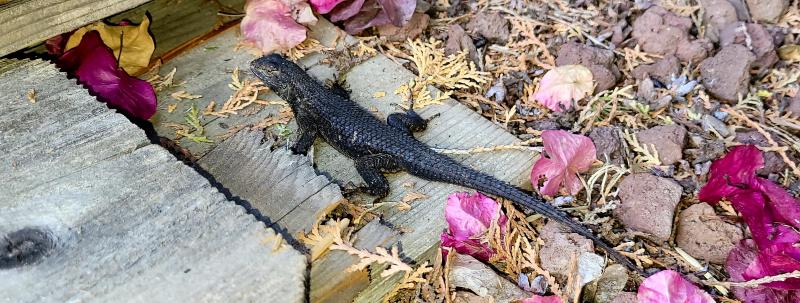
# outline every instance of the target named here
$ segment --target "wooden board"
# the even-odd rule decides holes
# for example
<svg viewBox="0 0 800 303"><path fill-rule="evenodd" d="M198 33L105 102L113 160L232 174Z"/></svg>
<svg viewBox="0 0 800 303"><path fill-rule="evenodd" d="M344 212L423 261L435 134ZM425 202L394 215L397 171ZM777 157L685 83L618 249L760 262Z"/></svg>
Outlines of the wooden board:
<svg viewBox="0 0 800 303"><path fill-rule="evenodd" d="M220 12L236 14L244 12L244 0L218 0L214 1L202 0L154 0L128 11L110 17L110 22L119 22L126 19L139 23L147 11L151 15L151 20L150 31L155 39L156 45L153 58L157 58L166 55L176 48L201 38L228 23L241 17L225 16L219 15Z"/></svg>
<svg viewBox="0 0 800 303"><path fill-rule="evenodd" d="M84 25L130 9L149 1L147 0L98 0L94 1L82 0L49 1L44 0L19 0L0 5L0 44L0 57L21 49L35 45L49 38L78 28Z"/></svg>
<svg viewBox="0 0 800 303"><path fill-rule="evenodd" d="M4 109L0 115L0 198L0 252L14 251L16 256L0 255L0 302L201 302L257 301L266 298L281 298L282 302L304 302L305 257L286 244L280 236L223 196L195 171L179 162L161 147L149 144L142 131L95 99L51 65L41 61L13 61L0 59L0 104ZM35 104L25 97L32 91L36 93Z"/></svg>
<svg viewBox="0 0 800 303"><path fill-rule="evenodd" d="M174 131L168 127L168 123L183 123L183 113L193 104L198 108L204 108L210 101L225 101L233 92L228 86L231 72L237 66L240 71L240 80L254 77L249 71L249 62L257 58L243 50L235 50L239 40L234 28L165 63L162 72L177 67L175 81L188 80L184 86L159 92L159 100L163 100L157 116L157 129L162 136L174 137ZM403 173L388 176L392 191L382 202L390 202L376 209L386 223L384 227L391 226L391 232L376 233L374 229L362 229L355 234L357 238L370 239L369 243L385 246L395 243L400 246L403 256L411 260L420 261L429 256L438 244L440 233L445 229L444 208L447 195L454 192L471 190L446 184L429 182ZM447 100L445 104L426 107L420 111L425 118L441 112L440 118L434 119L426 131L416 136L431 147L460 149L520 142L517 138L455 100ZM379 268L370 273L370 279L363 279L362 272L351 273L343 271L352 260L346 254L334 253L313 263L311 275L311 296L323 302L339 302L352 300L355 294L360 293L358 300L362 302L379 302L397 281L396 277L379 278ZM413 78L413 74L384 56L379 55L353 68L346 76L354 100L366 108L376 109L378 116L384 118L397 110L391 103L401 103L400 98L393 93L398 87ZM504 151L455 157L461 162L516 185L530 188L529 174L536 155L528 151ZM220 141L216 137L239 125L252 124L278 112L276 107L269 106L248 116L232 116L227 118L203 117L207 134L215 143L198 143L181 138L180 144L202 159ZM331 176L340 184L361 182L351 161L326 144L318 140L314 146L313 161L317 169ZM324 56L317 54L305 58L300 62L310 74L322 81L333 78L333 68L317 63ZM322 19L312 30L311 35L329 47L341 32ZM393 205L411 192L424 193L427 197L413 202L411 211L399 211ZM196 101L175 101L168 98L171 93L180 90L204 96ZM171 113L166 112L166 104L176 104L176 110ZM377 92L385 92L386 96L377 100L372 96ZM273 94L268 94L263 99L278 100ZM346 36L343 43L352 43L353 37ZM410 189L403 184L414 184Z"/></svg>
<svg viewBox="0 0 800 303"><path fill-rule="evenodd" d="M263 142L264 134L258 131L240 131L233 137L219 144L198 162L200 166L233 193L247 201L264 216L274 222L273 227L292 235L304 234L310 231L312 226L339 204L344 199L338 186L326 177L316 173L308 157L293 154L285 146L271 151L273 142Z"/></svg>

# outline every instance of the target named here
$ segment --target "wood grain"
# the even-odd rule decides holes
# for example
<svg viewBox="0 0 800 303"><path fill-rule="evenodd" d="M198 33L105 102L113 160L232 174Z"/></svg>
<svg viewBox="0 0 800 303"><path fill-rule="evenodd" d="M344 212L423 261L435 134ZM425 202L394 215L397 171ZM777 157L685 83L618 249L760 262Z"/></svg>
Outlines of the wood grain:
<svg viewBox="0 0 800 303"><path fill-rule="evenodd" d="M344 199L338 186L327 178L316 173L308 157L293 154L286 147L272 149L272 142L261 142L264 138L263 132L255 131L240 131L233 137L219 144L199 161L199 165L234 194L246 200L263 215L269 218L276 226L292 235L308 233L312 226L326 215Z"/></svg>
<svg viewBox="0 0 800 303"><path fill-rule="evenodd" d="M0 56L35 45L49 38L78 28L87 24L130 9L149 1L147 0L100 0L96 1L82 0L66 0L58 1L36 0L17 0L0 6Z"/></svg>
<svg viewBox="0 0 800 303"><path fill-rule="evenodd" d="M101 103L47 62L0 60L0 134L0 198L0 250L21 252L22 258L0 255L0 302L203 302L258 301L264 298L281 298L282 302L304 302L305 257L285 243L280 236L223 196L195 171L179 162L161 147L149 144L141 130ZM35 91L35 102L30 102L26 95Z"/></svg>

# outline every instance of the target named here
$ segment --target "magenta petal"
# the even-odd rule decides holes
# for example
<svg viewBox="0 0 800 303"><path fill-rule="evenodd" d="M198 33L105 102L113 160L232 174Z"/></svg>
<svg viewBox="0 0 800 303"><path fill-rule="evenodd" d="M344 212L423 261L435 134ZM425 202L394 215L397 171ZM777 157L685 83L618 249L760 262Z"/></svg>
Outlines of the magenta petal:
<svg viewBox="0 0 800 303"><path fill-rule="evenodd" d="M377 0L377 1L386 13L386 15L392 24L398 27L402 27L409 22L416 8L417 0Z"/></svg>
<svg viewBox="0 0 800 303"><path fill-rule="evenodd" d="M761 178L756 178L756 188L767 196L770 203L768 205L776 221L790 225L800 229L800 203L790 194L783 188L769 180Z"/></svg>
<svg viewBox="0 0 800 303"><path fill-rule="evenodd" d="M442 247L450 247L456 250L458 253L472 256L483 261L489 261L494 254L494 251L486 243L482 243L477 240L472 239L464 240L458 240L446 233L442 233L440 237Z"/></svg>
<svg viewBox="0 0 800 303"><path fill-rule="evenodd" d="M65 53L57 61L58 66L68 71L77 78L80 83L85 85L91 93L95 95L101 100L136 117L147 120L155 114L157 102L155 93L150 83L128 75L125 71L117 66L117 62L110 48L104 45L97 31L90 31L84 35L79 45Z"/></svg>
<svg viewBox="0 0 800 303"><path fill-rule="evenodd" d="M361 9L364 5L365 0L348 0L335 7L331 12L329 16L331 22L337 22L345 20L350 18L354 16L359 13Z"/></svg>
<svg viewBox="0 0 800 303"><path fill-rule="evenodd" d="M736 210L741 213L743 219L750 229L753 238L759 246L765 246L770 244L772 225L772 218L766 211L764 196L761 193L753 191L743 191L735 195L728 197Z"/></svg>
<svg viewBox="0 0 800 303"><path fill-rule="evenodd" d="M556 296L542 296L534 295L533 297L524 299L519 302L522 303L562 303L562 301L560 297Z"/></svg>
<svg viewBox="0 0 800 303"><path fill-rule="evenodd" d="M330 12L332 10L340 3L344 1L345 0L310 0L309 2L314 10L316 12L320 14L326 14Z"/></svg>
<svg viewBox="0 0 800 303"><path fill-rule="evenodd" d="M742 240L729 254L726 263L726 270L730 276L730 281L737 282L742 282L751 279L744 277L745 271L764 271L757 262L756 258L758 254L754 241L750 240ZM753 288L749 288L733 287L732 290L736 297L744 303L787 303L800 302L800 291L777 289L761 286Z"/></svg>
<svg viewBox="0 0 800 303"><path fill-rule="evenodd" d="M716 203L724 197L729 196L743 189L742 187L747 188L754 186L754 182L756 177L756 170L764 166L763 157L760 151L754 145L734 146L727 155L713 163L710 169L708 179L708 183L699 191L698 198L701 202Z"/></svg>
<svg viewBox="0 0 800 303"><path fill-rule="evenodd" d="M637 296L639 303L714 303L713 298L707 293L682 277L680 273L670 270L663 270L649 277L640 285Z"/></svg>

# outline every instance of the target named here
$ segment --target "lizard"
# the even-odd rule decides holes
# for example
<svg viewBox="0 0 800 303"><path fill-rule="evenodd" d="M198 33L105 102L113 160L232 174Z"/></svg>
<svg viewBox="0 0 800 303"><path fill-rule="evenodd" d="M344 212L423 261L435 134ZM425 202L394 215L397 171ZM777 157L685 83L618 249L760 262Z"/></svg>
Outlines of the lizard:
<svg viewBox="0 0 800 303"><path fill-rule="evenodd" d="M269 89L288 103L294 114L298 126L297 139L290 149L297 154L307 154L316 139L321 138L341 153L354 160L355 167L365 184L360 187L361 192L382 198L389 194L389 184L384 174L403 171L427 180L452 184L474 189L483 193L505 198L522 207L527 208L564 225L573 231L591 240L602 249L615 261L643 275L643 271L586 227L540 197L526 193L522 190L490 175L473 169L431 149L414 137L414 133L425 130L430 119L423 119L411 106L404 112L398 112L387 115L386 124L349 98L349 94L340 87L333 89L322 84L295 63L278 54L271 54L251 61L251 70Z"/></svg>

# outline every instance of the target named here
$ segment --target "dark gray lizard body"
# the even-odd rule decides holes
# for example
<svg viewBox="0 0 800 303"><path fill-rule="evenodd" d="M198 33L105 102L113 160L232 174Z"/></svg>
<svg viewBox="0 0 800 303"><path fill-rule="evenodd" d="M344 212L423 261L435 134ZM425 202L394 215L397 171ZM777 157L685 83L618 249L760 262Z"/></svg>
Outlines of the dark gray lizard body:
<svg viewBox="0 0 800 303"><path fill-rule="evenodd" d="M389 185L383 174L401 171L429 180L453 184L471 188L488 194L505 198L565 225L575 232L592 240L607 252L612 259L636 271L641 271L627 259L594 234L586 227L571 219L568 215L537 197L527 194L519 189L484 173L479 172L434 151L414 138L412 132L424 130L427 122L410 109L407 113L392 113L387 119L389 123L384 123L341 93L336 93L324 86L305 72L302 68L278 55L269 55L253 61L251 67L254 73L273 91L289 103L294 113L299 129L299 139L292 148L295 153L306 154L316 137L321 137L336 149L354 160L356 168L367 185L363 191L383 198L389 191Z"/></svg>

